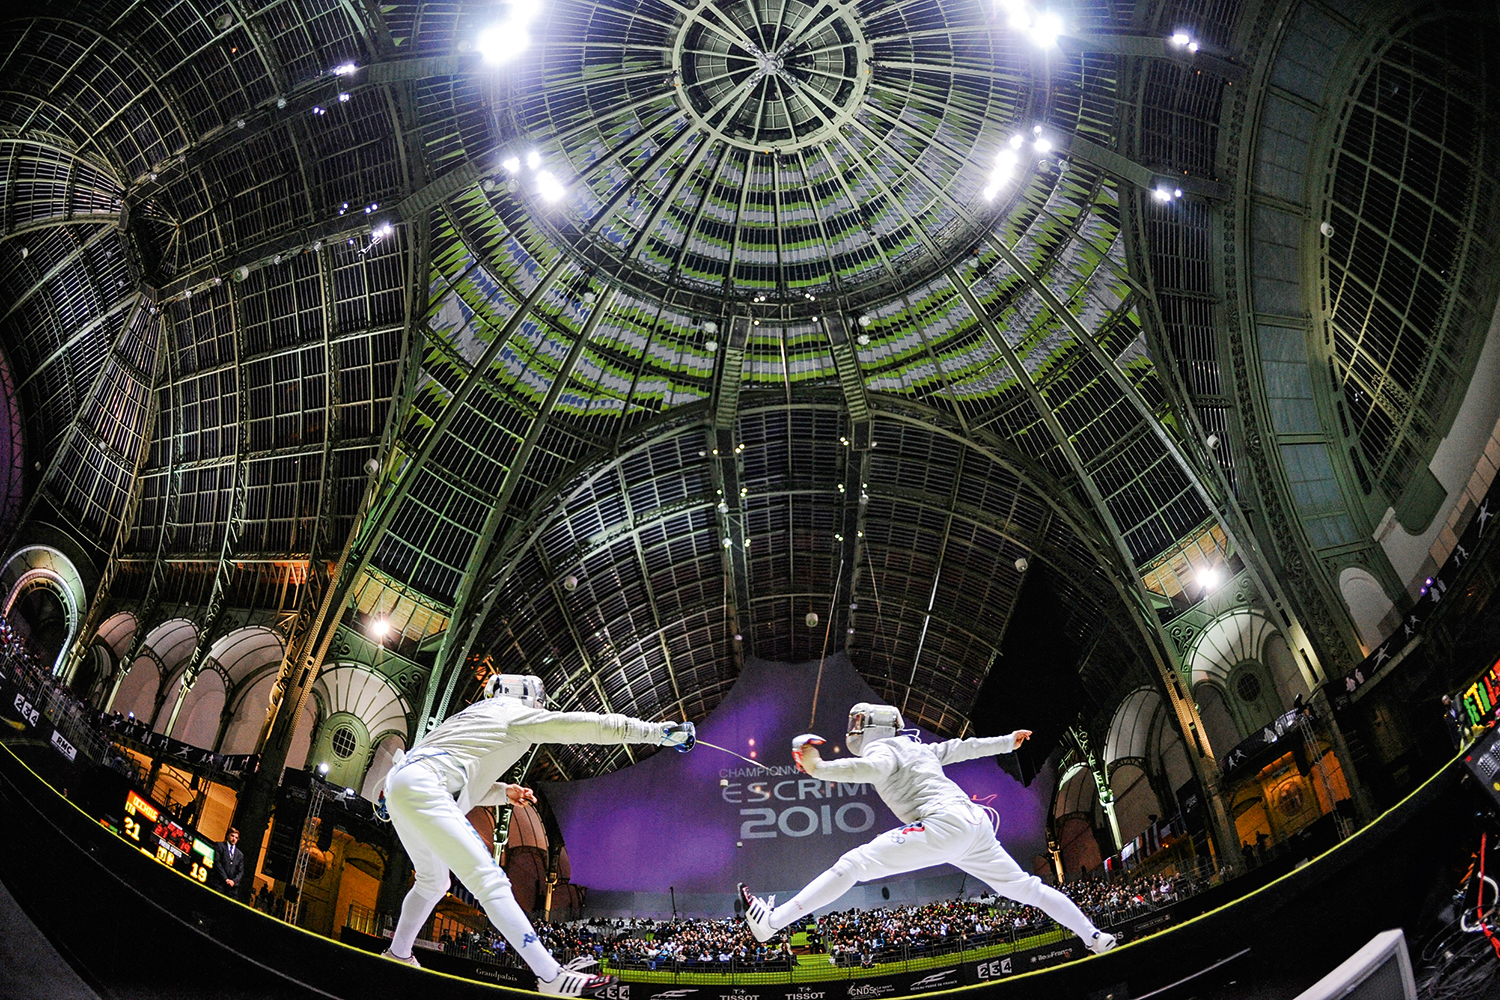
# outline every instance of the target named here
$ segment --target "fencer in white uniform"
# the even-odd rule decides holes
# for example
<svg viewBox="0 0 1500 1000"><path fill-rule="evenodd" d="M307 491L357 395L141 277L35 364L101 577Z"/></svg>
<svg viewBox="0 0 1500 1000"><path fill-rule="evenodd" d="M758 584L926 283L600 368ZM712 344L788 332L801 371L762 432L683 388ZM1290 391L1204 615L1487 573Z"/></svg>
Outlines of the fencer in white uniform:
<svg viewBox="0 0 1500 1000"><path fill-rule="evenodd" d="M856 884L947 862L990 885L997 893L1038 908L1079 936L1096 955L1115 946L1115 936L1100 931L1067 896L1024 871L999 844L987 814L943 773L943 764L1012 752L1032 734L1024 729L1005 736L951 740L932 744L920 743L914 735L904 734L900 712L892 706L857 703L850 711L846 744L855 757L824 761L817 748L826 741L810 733L793 739L793 758L799 769L815 778L840 783L871 783L887 806L904 824L847 853L789 901L776 907L774 895L764 901L739 885L749 927L757 941L768 941L777 931L834 902Z"/></svg>
<svg viewBox="0 0 1500 1000"><path fill-rule="evenodd" d="M437 726L397 760L386 778L384 806L414 866L415 882L405 898L387 956L416 966L412 949L417 933L449 888L450 870L472 892L494 925L537 976L540 992L570 996L599 995L612 981L612 977L590 975L577 968L560 966L542 942L512 893L511 883L466 817L472 807L535 800L528 790L498 781L535 743L654 744L690 749L696 739L692 723L651 723L622 715L547 711L542 680L532 675L494 675L487 683L484 697Z"/></svg>

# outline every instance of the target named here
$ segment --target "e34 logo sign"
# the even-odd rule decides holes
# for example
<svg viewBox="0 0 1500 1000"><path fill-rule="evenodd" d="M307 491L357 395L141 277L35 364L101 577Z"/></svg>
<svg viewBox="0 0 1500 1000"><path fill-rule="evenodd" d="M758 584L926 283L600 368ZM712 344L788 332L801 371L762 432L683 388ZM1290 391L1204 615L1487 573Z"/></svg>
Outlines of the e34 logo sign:
<svg viewBox="0 0 1500 1000"><path fill-rule="evenodd" d="M14 701L14 706L22 721L33 727L38 724L40 713L22 694L16 694Z"/></svg>
<svg viewBox="0 0 1500 1000"><path fill-rule="evenodd" d="M976 969L977 979L984 980L1001 978L1013 974L1012 957L1004 957L985 963L980 963Z"/></svg>

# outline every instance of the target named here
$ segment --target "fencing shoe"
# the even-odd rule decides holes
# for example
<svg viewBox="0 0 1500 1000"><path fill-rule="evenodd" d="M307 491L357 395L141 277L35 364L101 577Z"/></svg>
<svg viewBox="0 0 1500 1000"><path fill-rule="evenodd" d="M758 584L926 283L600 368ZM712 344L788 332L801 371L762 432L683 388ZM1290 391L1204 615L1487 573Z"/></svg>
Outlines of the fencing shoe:
<svg viewBox="0 0 1500 1000"><path fill-rule="evenodd" d="M752 936L759 942L768 942L775 933L770 923L771 912L775 904L775 895L768 897L764 900L753 895L744 883L738 883L738 893L745 907L745 917Z"/></svg>
<svg viewBox="0 0 1500 1000"><path fill-rule="evenodd" d="M408 965L415 968L421 968L420 964L413 954L404 958L395 955L388 949L382 953L383 957Z"/></svg>
<svg viewBox="0 0 1500 1000"><path fill-rule="evenodd" d="M610 975L595 975L582 970L597 965L597 961L590 956L580 956L563 965L555 978L549 981L538 981L537 990L544 994L577 997L602 998L609 987L617 981L617 977Z"/></svg>
<svg viewBox="0 0 1500 1000"><path fill-rule="evenodd" d="M1117 938L1113 935L1102 931L1096 930L1090 938L1085 940L1086 947L1095 955L1102 954L1114 948L1117 944Z"/></svg>

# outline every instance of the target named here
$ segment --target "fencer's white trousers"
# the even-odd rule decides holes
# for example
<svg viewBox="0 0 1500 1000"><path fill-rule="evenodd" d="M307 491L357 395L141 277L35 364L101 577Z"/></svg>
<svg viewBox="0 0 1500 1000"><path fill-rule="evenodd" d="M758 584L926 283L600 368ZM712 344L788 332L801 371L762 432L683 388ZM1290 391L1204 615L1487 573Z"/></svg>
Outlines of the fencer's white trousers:
<svg viewBox="0 0 1500 1000"><path fill-rule="evenodd" d="M870 842L847 853L788 902L774 909L769 923L777 930L837 900L855 884L941 864L949 863L991 886L997 893L1022 903L1040 908L1060 924L1087 941L1097 929L1070 898L1023 870L998 843L986 813L967 802L956 802L919 821L881 834Z"/></svg>
<svg viewBox="0 0 1500 1000"><path fill-rule="evenodd" d="M421 759L407 759L387 778L386 801L391 820L413 865L416 880L405 898L391 945L393 955L410 956L416 936L450 885L450 870L472 892L495 927L542 981L555 979L560 966L539 939L532 924L515 899L509 879L457 805L447 780Z"/></svg>

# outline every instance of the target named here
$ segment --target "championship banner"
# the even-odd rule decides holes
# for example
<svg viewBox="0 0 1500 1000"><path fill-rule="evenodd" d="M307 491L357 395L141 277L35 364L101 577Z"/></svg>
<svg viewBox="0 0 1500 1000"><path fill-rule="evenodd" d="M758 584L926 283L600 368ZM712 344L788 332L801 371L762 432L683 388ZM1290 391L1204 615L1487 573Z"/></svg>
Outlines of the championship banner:
<svg viewBox="0 0 1500 1000"><path fill-rule="evenodd" d="M881 702L841 653L826 660L819 685L817 661L793 666L750 659L726 699L697 727L701 739L754 759L754 764L701 744L688 754L664 750L641 762L599 778L539 785L562 826L574 883L593 890L634 892L701 896L688 912L715 912L701 897L708 893L727 914L736 882L744 881L757 892L794 893L846 852L899 825L870 785L821 782L794 769L789 743L798 733L815 732L826 738L825 758L847 757L843 744L849 707L859 701ZM996 812L999 839L1023 867L1045 848L1045 822L1051 783L1044 776L1028 789L1003 771L992 757L947 766L946 772L975 802ZM929 876L955 870L945 867L912 874ZM896 893L901 877L881 881ZM808 722L817 689L817 717ZM924 743L935 739L922 731Z"/></svg>

